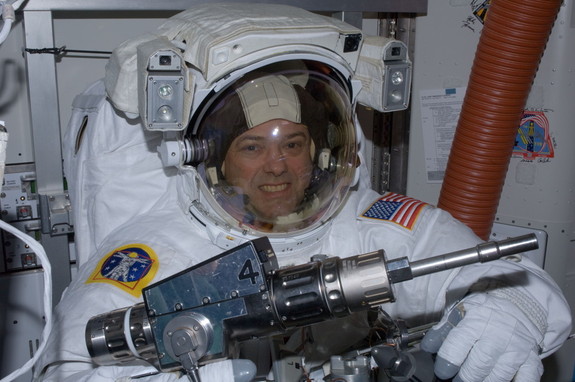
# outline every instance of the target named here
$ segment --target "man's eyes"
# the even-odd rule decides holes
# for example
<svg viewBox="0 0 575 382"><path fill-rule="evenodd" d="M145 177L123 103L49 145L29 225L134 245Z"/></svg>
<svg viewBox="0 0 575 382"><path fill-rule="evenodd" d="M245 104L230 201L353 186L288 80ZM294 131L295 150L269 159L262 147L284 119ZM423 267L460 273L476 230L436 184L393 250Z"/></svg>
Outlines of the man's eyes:
<svg viewBox="0 0 575 382"><path fill-rule="evenodd" d="M286 144L286 147L290 148L294 148L301 147L302 145L302 143L300 142L290 142Z"/></svg>
<svg viewBox="0 0 575 382"><path fill-rule="evenodd" d="M262 149L262 147L261 145L249 144L250 145L245 145L241 147L240 146L240 151L250 152L254 152L258 151Z"/></svg>
<svg viewBox="0 0 575 382"><path fill-rule="evenodd" d="M285 151L285 153L292 153L300 150L306 146L306 139L293 139L284 142L278 145L277 143L268 144L252 143L246 143L238 147L238 151L240 152L252 154L261 152L267 149L272 149L275 145L276 150Z"/></svg>
<svg viewBox="0 0 575 382"><path fill-rule="evenodd" d="M287 150L293 151L295 150L299 150L305 147L306 143L307 142L303 139L296 139L285 142L283 146Z"/></svg>

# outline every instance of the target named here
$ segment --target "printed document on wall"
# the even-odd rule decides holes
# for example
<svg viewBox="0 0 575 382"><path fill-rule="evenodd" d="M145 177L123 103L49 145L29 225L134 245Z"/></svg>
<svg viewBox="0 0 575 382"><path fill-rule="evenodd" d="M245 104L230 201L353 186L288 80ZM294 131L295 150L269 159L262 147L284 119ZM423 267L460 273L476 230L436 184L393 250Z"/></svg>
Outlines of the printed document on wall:
<svg viewBox="0 0 575 382"><path fill-rule="evenodd" d="M444 177L446 167L456 127L461 109L466 88L450 88L448 89L426 90L420 91L420 105L424 143L427 183L441 183Z"/></svg>

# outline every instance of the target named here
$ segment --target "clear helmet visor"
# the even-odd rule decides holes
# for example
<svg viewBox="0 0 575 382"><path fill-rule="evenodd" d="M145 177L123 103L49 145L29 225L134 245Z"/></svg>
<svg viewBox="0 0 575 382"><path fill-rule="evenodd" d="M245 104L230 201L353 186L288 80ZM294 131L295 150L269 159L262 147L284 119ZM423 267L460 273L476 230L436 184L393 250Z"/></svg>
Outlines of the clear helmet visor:
<svg viewBox="0 0 575 382"><path fill-rule="evenodd" d="M268 235L307 230L325 222L339 207L351 185L356 167L356 138L352 109L347 92L341 81L328 66L322 65L317 69L281 69L267 68L257 74L251 73L221 91L209 105L196 129L195 138L208 143L209 157L196 168L204 186L205 198L221 219L243 231L262 232Z"/></svg>

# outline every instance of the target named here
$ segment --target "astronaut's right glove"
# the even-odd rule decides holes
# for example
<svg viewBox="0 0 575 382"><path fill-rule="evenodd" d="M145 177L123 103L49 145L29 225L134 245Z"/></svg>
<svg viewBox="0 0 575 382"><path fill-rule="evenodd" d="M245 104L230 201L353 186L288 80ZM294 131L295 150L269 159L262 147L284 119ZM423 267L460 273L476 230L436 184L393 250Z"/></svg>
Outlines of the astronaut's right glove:
<svg viewBox="0 0 575 382"><path fill-rule="evenodd" d="M470 294L448 311L439 323L428 332L421 343L421 348L428 352L437 353L435 372L438 377L444 379L454 378L453 382L473 382L478 381L507 382L515 378L514 382L538 382L543 372L543 367L539 356L544 334L547 328L546 315L539 303L517 288L502 286Z"/></svg>

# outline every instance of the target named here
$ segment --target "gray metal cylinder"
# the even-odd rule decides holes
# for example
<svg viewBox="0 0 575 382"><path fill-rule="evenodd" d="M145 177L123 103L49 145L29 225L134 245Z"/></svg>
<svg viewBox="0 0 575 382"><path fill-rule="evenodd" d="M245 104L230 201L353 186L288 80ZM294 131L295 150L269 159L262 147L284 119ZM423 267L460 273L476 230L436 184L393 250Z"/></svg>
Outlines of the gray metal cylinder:
<svg viewBox="0 0 575 382"><path fill-rule="evenodd" d="M143 359L153 364L157 364L157 357L150 325L143 303L129 307L116 310L96 316L89 320L85 332L86 342L90 355L95 363L101 365L115 365L130 362L136 359Z"/></svg>

